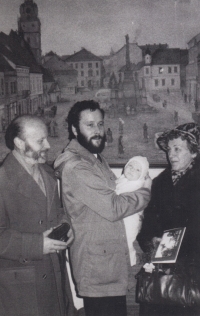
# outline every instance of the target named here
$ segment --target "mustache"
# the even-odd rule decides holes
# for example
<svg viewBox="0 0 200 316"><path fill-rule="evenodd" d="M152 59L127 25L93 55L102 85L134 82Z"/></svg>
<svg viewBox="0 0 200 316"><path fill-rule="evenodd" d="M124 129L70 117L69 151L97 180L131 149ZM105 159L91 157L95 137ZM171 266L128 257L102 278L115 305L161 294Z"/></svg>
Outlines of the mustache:
<svg viewBox="0 0 200 316"><path fill-rule="evenodd" d="M98 139L103 139L103 137L99 135L98 135L91 137L91 139L100 140Z"/></svg>

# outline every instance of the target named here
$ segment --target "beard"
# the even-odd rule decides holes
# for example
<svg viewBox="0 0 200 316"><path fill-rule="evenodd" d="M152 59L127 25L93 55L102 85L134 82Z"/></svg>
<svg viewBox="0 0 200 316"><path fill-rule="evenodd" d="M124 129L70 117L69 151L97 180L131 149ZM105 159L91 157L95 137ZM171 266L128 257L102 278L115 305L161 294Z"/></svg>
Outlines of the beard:
<svg viewBox="0 0 200 316"><path fill-rule="evenodd" d="M45 163L47 159L47 154L48 150L34 151L27 143L25 146L25 151L24 153L26 157L31 159L35 162L40 163Z"/></svg>
<svg viewBox="0 0 200 316"><path fill-rule="evenodd" d="M103 150L105 146L106 137L105 133L103 136L97 135L92 137L88 140L80 131L81 130L77 130L77 139L79 143L91 153L94 154L101 153ZM92 140L101 140L99 146L94 145L92 142Z"/></svg>

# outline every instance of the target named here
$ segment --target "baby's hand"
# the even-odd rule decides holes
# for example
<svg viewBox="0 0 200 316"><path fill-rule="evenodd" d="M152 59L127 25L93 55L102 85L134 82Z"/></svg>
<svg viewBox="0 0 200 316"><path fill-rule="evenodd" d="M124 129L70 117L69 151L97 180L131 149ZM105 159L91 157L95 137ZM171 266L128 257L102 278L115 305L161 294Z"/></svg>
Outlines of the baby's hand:
<svg viewBox="0 0 200 316"><path fill-rule="evenodd" d="M151 190L152 183L152 179L150 177L148 173L146 177L145 176L143 187L148 189Z"/></svg>

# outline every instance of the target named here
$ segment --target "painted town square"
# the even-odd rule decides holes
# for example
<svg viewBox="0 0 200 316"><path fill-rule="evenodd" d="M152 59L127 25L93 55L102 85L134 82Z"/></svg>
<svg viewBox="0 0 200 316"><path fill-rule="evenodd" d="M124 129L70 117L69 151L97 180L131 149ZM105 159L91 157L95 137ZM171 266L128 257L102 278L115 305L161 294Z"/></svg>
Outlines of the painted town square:
<svg viewBox="0 0 200 316"><path fill-rule="evenodd" d="M49 140L51 147L48 158L51 163L58 155L68 143L67 116L70 107L77 101L91 99L98 101L105 111L105 128L107 136L107 142L103 153L110 164L123 165L130 158L135 155L141 155L146 156L151 164L166 164L166 159L165 155L157 146L155 140L156 134L162 131L173 128L179 124L187 122L193 121L193 115L195 112L195 105L191 102L186 102L180 92L175 92L171 91L167 92L150 93L146 95L146 107L138 105L136 110L132 110L127 106L120 104L116 107L111 104L111 101L102 99L96 96L99 94L95 91L86 91L78 94L67 101L56 104L57 110L55 115L51 115L51 108L46 108L43 117L49 130ZM8 151L5 145L4 138L4 133L0 133L1 160L5 157Z"/></svg>

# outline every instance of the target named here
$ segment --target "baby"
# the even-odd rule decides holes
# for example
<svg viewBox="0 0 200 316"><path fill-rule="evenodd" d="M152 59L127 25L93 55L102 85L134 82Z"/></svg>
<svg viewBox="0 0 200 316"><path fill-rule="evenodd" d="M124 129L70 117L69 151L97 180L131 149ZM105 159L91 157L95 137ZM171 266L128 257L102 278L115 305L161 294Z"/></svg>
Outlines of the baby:
<svg viewBox="0 0 200 316"><path fill-rule="evenodd" d="M116 190L115 190L118 195L122 193L135 191L143 186L145 178L148 174L149 168L149 164L146 157L139 156L135 156L128 161L124 168L124 172L116 181ZM136 264L136 250L134 249L133 242L135 241L138 234L141 228L143 215L143 210L137 213L124 218L124 222L125 226L128 245L131 265L132 266Z"/></svg>

